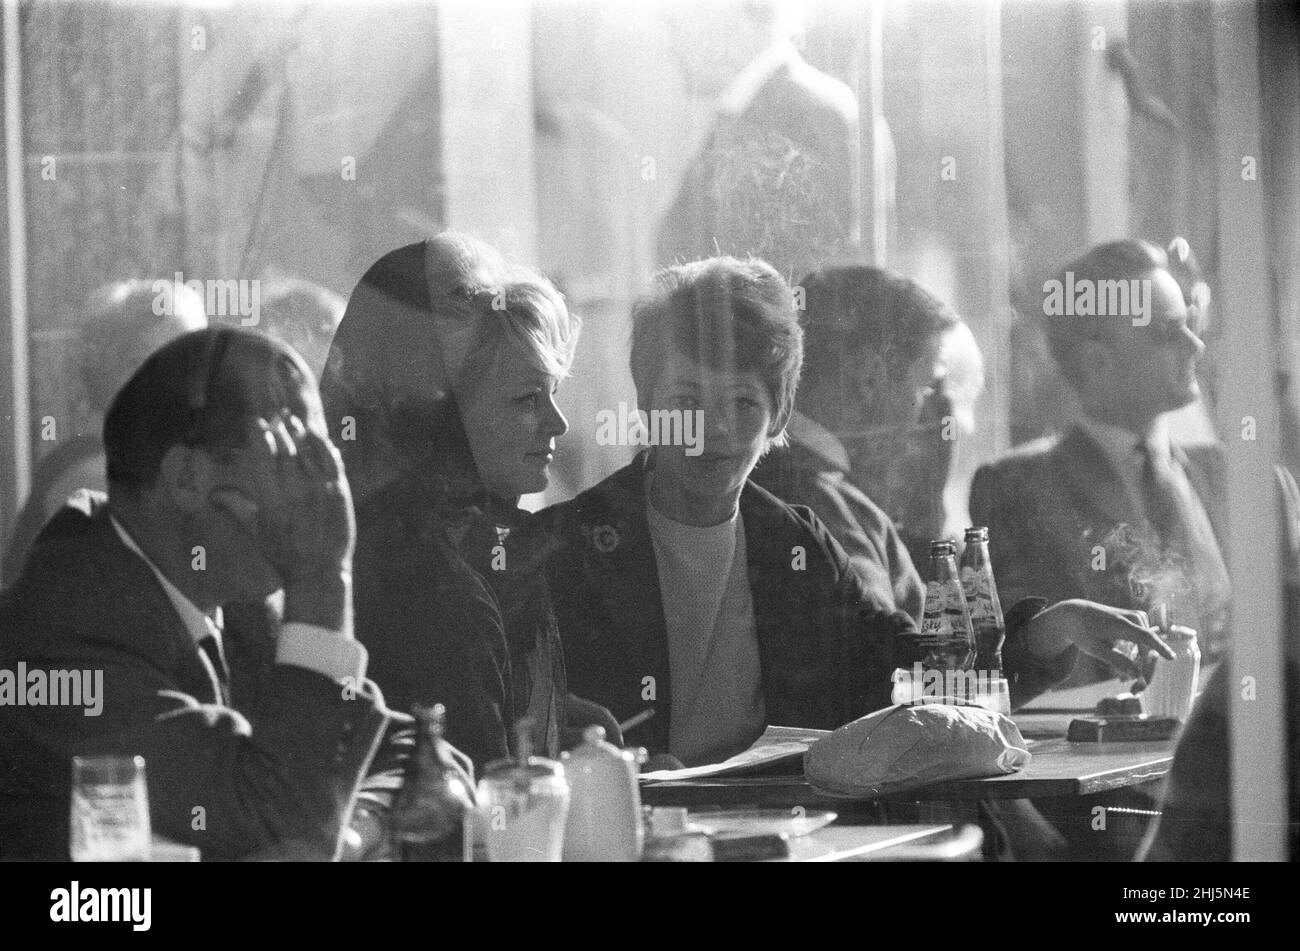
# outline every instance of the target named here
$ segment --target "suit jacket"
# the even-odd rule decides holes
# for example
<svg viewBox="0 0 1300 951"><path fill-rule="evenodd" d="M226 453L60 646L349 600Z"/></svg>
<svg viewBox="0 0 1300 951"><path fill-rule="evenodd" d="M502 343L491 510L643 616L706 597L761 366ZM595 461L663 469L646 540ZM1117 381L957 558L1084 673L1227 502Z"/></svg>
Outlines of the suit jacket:
<svg viewBox="0 0 1300 951"><path fill-rule="evenodd" d="M974 523L990 527L990 551L999 592L1005 604L1032 593L1053 602L1069 598L1085 598L1124 608L1146 610L1150 605L1137 577L1145 572L1150 555L1140 553L1137 541L1151 529L1101 448L1077 426L1059 437L1036 441L977 471L972 484L969 506ZM1216 536L1220 537L1224 516L1224 462L1218 445L1174 446L1174 453L1206 511ZM1087 658L1073 682L1103 679L1104 668Z"/></svg>
<svg viewBox="0 0 1300 951"><path fill-rule="evenodd" d="M772 450L754 471L753 480L787 502L808 506L844 547L869 596L876 602L906 613L919 622L923 611L926 589L908 552L908 545L887 515L848 479L847 469L830 448L818 443L816 434L806 442L792 437L790 447ZM1058 656L1044 661L1032 653L1024 635L1026 622L1049 603L1031 590L1013 599L1001 596L1005 606L1006 638L1002 653L1004 674L1009 682L1012 708L1019 707L1067 677L1079 659L1077 648L1071 647Z"/></svg>
<svg viewBox="0 0 1300 951"><path fill-rule="evenodd" d="M919 622L924 605L925 587L901 537L888 515L849 480L847 468L813 440L805 441L792 436L789 447L772 449L754 470L752 480L787 502L810 507L844 548L871 597L880 604L903 611Z"/></svg>
<svg viewBox="0 0 1300 951"><path fill-rule="evenodd" d="M239 630L241 622L258 627L259 610L231 610L224 635L235 707L221 705L214 668L193 641L150 566L124 546L110 522L103 496L84 494L55 516L41 533L18 581L0 597L0 667L103 671L102 713L86 717L82 707L28 706L6 708L0 734L0 847L5 857L68 860L71 756L82 754L143 755L153 831L199 848L206 859L235 858L290 842L306 842L314 852L335 857L359 787L390 718L370 684L350 691L317 672L289 665L268 665L273 630Z"/></svg>
<svg viewBox="0 0 1300 951"><path fill-rule="evenodd" d="M850 89L797 58L781 66L758 91L746 109L738 115L720 114L703 148L690 164L674 201L660 226L658 261L662 265L721 254L752 254L768 261L789 280L796 281L820 264L850 256L857 244L858 108Z"/></svg>
<svg viewBox="0 0 1300 951"><path fill-rule="evenodd" d="M0 574L0 586L9 586L17 579L31 547L51 512L63 504L63 498L53 501L47 497L73 470L86 464L95 457L104 455L103 443L99 436L79 435L59 445L41 458L36 465L27 499L16 517L14 530L3 553L3 565Z"/></svg>
<svg viewBox="0 0 1300 951"><path fill-rule="evenodd" d="M918 660L917 627L911 617L877 601L851 566L848 556L815 514L804 506L787 504L752 482L745 483L740 502L767 720L774 725L832 729L891 703L891 672ZM658 571L647 519L644 485L647 454L641 453L634 462L576 498L544 510L527 526L533 549L544 553L572 691L607 707L620 722L648 708L656 715L629 733L628 740L656 752L668 750L671 701L667 634ZM1025 622L1044 606L1041 599L1028 598L1008 611L1007 666L1016 670L1011 683L1013 705L1018 705L1060 680L1074 663L1074 648L1047 663L1031 658L1021 633Z"/></svg>

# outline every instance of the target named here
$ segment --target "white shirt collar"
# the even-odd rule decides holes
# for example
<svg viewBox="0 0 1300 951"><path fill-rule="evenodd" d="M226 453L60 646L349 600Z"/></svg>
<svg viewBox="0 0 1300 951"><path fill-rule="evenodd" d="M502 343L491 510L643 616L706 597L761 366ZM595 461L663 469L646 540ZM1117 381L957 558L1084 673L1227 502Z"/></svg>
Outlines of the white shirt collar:
<svg viewBox="0 0 1300 951"><path fill-rule="evenodd" d="M798 52L789 40L784 38L776 41L752 59L733 79L717 100L718 111L735 115L743 113L763 86L783 65L800 61Z"/></svg>
<svg viewBox="0 0 1300 951"><path fill-rule="evenodd" d="M1079 422L1084 430L1102 450L1112 468L1119 476L1131 500L1142 510L1143 488L1143 459L1137 448L1139 437L1129 430L1082 415ZM1158 417L1144 440L1152 454L1152 460L1157 469L1167 472L1176 480L1185 479L1179 466L1173 465L1176 455L1173 450L1167 423L1163 417Z"/></svg>
<svg viewBox="0 0 1300 951"><path fill-rule="evenodd" d="M1112 463L1120 470L1140 465L1140 458L1136 452L1139 437L1130 430L1083 415L1080 420L1082 427L1103 449ZM1152 454L1154 463L1168 465L1173 457L1171 439L1167 422L1164 416L1158 416L1143 440Z"/></svg>
<svg viewBox="0 0 1300 951"><path fill-rule="evenodd" d="M220 642L221 611L219 607L215 609L212 616L206 615L175 586L157 567L142 550L122 524L111 513L109 518L122 543L131 551L146 563L158 579L169 599L175 608L184 626L196 645L204 638L211 636L216 637Z"/></svg>

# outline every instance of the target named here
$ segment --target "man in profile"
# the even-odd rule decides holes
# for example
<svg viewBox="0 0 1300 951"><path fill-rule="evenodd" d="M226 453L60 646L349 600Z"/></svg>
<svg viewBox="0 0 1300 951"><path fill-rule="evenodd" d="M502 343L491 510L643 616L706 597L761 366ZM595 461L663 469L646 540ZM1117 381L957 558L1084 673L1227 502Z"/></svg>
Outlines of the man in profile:
<svg viewBox="0 0 1300 951"><path fill-rule="evenodd" d="M920 620L925 593L920 573L927 567L928 540L941 537L945 524L942 495L951 469L951 440L940 439L940 421L952 412L945 393L945 345L965 329L957 314L914 281L896 272L863 265L821 268L803 278L805 360L796 409L787 430L789 446L772 450L755 471L754 479L782 499L811 506L845 548L857 570L881 602Z"/></svg>
<svg viewBox="0 0 1300 951"><path fill-rule="evenodd" d="M1033 592L1054 600L1082 597L1125 608L1152 610L1166 604L1173 622L1197 629L1206 659L1217 659L1225 637L1230 586L1218 539L1223 511L1223 458L1219 444L1177 445L1169 436L1166 415L1199 398L1196 365L1205 348L1197 333L1198 307L1189 307L1164 251L1145 241L1121 240L1094 247L1044 284L1044 316L1050 348L1063 376L1077 393L1084 416L1062 436L1027 444L975 474L969 504L975 523L989 525L994 568L1004 603ZM1076 683L1100 679L1096 668L1076 675Z"/></svg>
<svg viewBox="0 0 1300 951"><path fill-rule="evenodd" d="M782 0L710 0L706 3L678 4L667 9L670 44L692 94L715 103L715 121L703 147L688 167L675 200L661 222L657 256L660 266L723 254L762 257L790 282L823 262L849 258L859 242L857 186L859 143L857 101L848 86L804 62L791 42L794 5Z"/></svg>
<svg viewBox="0 0 1300 951"><path fill-rule="evenodd" d="M754 480L786 501L810 506L850 555L852 565L876 600L920 620L925 593L920 572L927 571L929 541L954 530L945 507L945 492L951 476L954 443L960 417L973 417L973 403L982 385L982 358L968 327L951 308L912 279L891 270L862 265L826 267L805 277L804 371L795 412L787 429L789 447L773 449L755 471ZM1010 638L1002 651L1016 704L1067 678L1080 652L1109 661L1114 640L1132 636L1122 612L1083 602L1057 608L1053 637ZM1006 611L1042 609L1039 591L1030 590L1001 598ZM1077 612L1077 623L1063 620L1068 612Z"/></svg>
<svg viewBox="0 0 1300 951"><path fill-rule="evenodd" d="M19 578L0 598L0 669L102 671L102 710L88 717L83 707L16 706L6 710L0 742L0 846L5 858L67 859L71 756L85 754L143 755L154 832L199 848L205 858L233 858L298 845L317 857L337 856L356 793L389 718L364 674L367 655L351 634L351 561L355 532L350 494L337 452L329 442L315 382L302 358L282 344L246 331L213 328L186 334L154 353L117 394L103 424L109 494L80 494L44 527ZM266 601L283 590L283 620L274 617ZM267 606L267 611L221 610L232 603Z"/></svg>

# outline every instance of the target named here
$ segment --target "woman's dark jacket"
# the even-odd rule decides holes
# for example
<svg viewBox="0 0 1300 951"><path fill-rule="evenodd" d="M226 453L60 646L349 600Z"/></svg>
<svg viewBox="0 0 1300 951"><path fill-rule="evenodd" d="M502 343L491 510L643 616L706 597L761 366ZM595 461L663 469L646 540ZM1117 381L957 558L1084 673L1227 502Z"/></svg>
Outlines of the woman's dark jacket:
<svg viewBox="0 0 1300 951"><path fill-rule="evenodd" d="M750 481L739 498L768 724L833 729L891 703L892 670L910 666L917 656L917 626L907 614L882 607L850 566L848 555L809 508L784 502ZM628 733L627 742L647 747L652 753L668 750L672 687L658 569L645 512L646 453L629 465L573 499L540 512L527 529L546 550L547 573L564 648L570 691L607 707L621 721L649 708L655 715ZM1067 657L1046 665L1023 659L1021 683L1013 685L1013 699L1032 695L1064 676L1060 667L1073 661L1073 648ZM1019 657L1024 655L1018 635L1024 621L1042 607L1042 601L1027 599L1008 613L1008 647Z"/></svg>
<svg viewBox="0 0 1300 951"><path fill-rule="evenodd" d="M901 661L900 644L916 627L906 614L881 610L869 598L858 576L849 570L847 555L809 509L788 505L752 483L747 483L740 498L767 719L772 724L832 729L890 702L890 673ZM668 749L672 687L669 674L668 641L657 568L645 510L645 455L573 500L540 512L530 529L546 535L547 567L572 691L607 707L619 721L651 708L656 713L624 739L657 752Z"/></svg>
<svg viewBox="0 0 1300 951"><path fill-rule="evenodd" d="M533 705L543 713L533 725L534 748L545 755L558 756L567 695L563 656L542 573L528 568L505 530L523 514L505 506L447 509L417 478L408 477L374 494L358 513L358 536L354 565L355 630L369 652L369 675L379 684L391 709L409 711L412 704L443 703L447 710L447 739L480 766L514 751L512 724L528 713L535 690L542 692Z"/></svg>

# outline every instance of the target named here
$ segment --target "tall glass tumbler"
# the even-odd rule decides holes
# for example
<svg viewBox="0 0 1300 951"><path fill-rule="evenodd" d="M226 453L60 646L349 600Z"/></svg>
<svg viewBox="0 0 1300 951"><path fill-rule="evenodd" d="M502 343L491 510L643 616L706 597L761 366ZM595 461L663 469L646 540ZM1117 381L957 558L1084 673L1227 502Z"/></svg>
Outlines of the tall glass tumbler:
<svg viewBox="0 0 1300 951"><path fill-rule="evenodd" d="M560 862L562 856L565 826L570 800L570 791L561 765L545 758L531 757L526 762L504 761L490 765L478 787L478 831L485 841L488 862Z"/></svg>
<svg viewBox="0 0 1300 951"><path fill-rule="evenodd" d="M145 762L142 756L76 756L72 764L70 847L72 860L78 862L121 861L149 861L151 853L151 826L145 774Z"/></svg>

